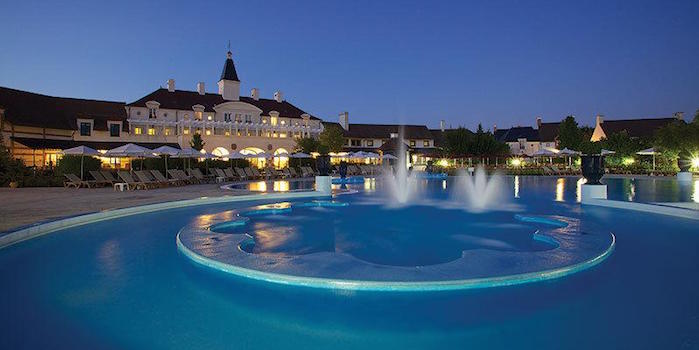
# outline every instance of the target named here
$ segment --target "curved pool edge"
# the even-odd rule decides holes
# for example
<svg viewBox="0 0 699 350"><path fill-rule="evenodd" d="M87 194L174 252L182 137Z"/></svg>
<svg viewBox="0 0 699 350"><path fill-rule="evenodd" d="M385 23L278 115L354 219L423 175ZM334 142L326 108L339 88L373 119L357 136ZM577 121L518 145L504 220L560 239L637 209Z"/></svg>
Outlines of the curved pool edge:
<svg viewBox="0 0 699 350"><path fill-rule="evenodd" d="M85 214L81 214L25 227L0 235L0 250L18 243L61 230L107 220L134 215L171 209L204 205L262 200L280 200L302 198L330 197L329 195L314 191L300 191L298 192L282 192L260 193L245 195L225 195L217 197L203 197L191 199L163 202L109 210Z"/></svg>
<svg viewBox="0 0 699 350"><path fill-rule="evenodd" d="M615 235L611 233L611 241L609 247L599 255L579 263L549 270L487 278L460 279L439 281L418 281L414 282L398 281L349 280L289 275L262 271L245 268L225 263L199 255L185 246L180 239L180 231L176 236L177 250L194 263L222 272L236 276L275 284L322 289L358 291L391 292L452 291L512 286L545 281L562 278L591 268L601 263L609 257L615 249L616 241Z"/></svg>

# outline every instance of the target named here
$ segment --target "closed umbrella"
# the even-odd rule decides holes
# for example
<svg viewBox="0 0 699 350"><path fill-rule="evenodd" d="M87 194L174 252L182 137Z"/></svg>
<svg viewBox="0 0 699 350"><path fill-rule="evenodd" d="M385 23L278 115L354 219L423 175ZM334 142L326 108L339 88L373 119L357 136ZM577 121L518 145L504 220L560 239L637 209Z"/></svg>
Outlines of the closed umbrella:
<svg viewBox="0 0 699 350"><path fill-rule="evenodd" d="M81 162L80 175L81 181L83 178L84 156L98 156L102 154L96 150L86 146L78 146L73 148L72 148L61 151L60 153L64 155L81 155Z"/></svg>

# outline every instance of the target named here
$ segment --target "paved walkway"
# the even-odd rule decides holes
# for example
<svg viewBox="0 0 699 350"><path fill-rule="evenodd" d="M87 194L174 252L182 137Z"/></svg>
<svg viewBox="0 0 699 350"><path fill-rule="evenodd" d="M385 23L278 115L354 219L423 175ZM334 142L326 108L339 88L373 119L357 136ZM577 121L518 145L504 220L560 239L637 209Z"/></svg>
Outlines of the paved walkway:
<svg viewBox="0 0 699 350"><path fill-rule="evenodd" d="M116 192L111 188L82 189L50 188L20 188L16 189L0 188L0 232L11 230L18 227L38 222L109 209L114 209L169 201L236 194L235 192L220 189L218 184L202 184L158 189L123 192Z"/></svg>

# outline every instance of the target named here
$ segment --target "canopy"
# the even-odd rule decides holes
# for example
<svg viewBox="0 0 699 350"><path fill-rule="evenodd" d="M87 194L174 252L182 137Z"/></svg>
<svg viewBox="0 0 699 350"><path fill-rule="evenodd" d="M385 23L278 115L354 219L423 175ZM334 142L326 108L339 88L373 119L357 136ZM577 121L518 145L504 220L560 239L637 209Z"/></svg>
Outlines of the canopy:
<svg viewBox="0 0 699 350"><path fill-rule="evenodd" d="M557 153L560 155L578 155L582 153L577 151L576 151L568 149L569 148L564 148Z"/></svg>
<svg viewBox="0 0 699 350"><path fill-rule="evenodd" d="M382 155L381 159L388 160L396 160L399 158L391 154L385 153L387 154L383 154L383 157Z"/></svg>
<svg viewBox="0 0 699 350"><path fill-rule="evenodd" d="M60 152L61 154L66 155L71 155L92 156L101 156L102 154L96 150L86 146L78 146L76 147L67 149Z"/></svg>
<svg viewBox="0 0 699 350"><path fill-rule="evenodd" d="M109 150L105 154L105 156L114 157L153 157L153 151L149 149L132 143L129 143L122 146Z"/></svg>
<svg viewBox="0 0 699 350"><path fill-rule="evenodd" d="M549 157L556 156L559 154L557 150L555 151L551 149L546 148L542 148L533 154L531 155L535 157L541 156L545 156Z"/></svg>
<svg viewBox="0 0 699 350"><path fill-rule="evenodd" d="M641 155L654 155L660 153L653 148L647 148L649 149L642 150L636 153L636 154Z"/></svg>
<svg viewBox="0 0 699 350"><path fill-rule="evenodd" d="M181 150L170 146L166 145L162 146L152 150L153 153L157 155L173 156L177 156L180 154Z"/></svg>
<svg viewBox="0 0 699 350"><path fill-rule="evenodd" d="M308 154L302 152L298 152L290 155L291 158L312 158L312 156Z"/></svg>

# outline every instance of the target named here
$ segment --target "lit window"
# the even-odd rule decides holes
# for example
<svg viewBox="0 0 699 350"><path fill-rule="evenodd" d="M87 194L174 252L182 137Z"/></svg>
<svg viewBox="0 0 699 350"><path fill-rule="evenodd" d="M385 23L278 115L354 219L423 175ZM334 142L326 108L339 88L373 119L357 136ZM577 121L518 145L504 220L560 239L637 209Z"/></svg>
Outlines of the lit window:
<svg viewBox="0 0 699 350"><path fill-rule="evenodd" d="M213 116L212 115L208 115L208 119L209 121L213 120Z"/></svg>
<svg viewBox="0 0 699 350"><path fill-rule="evenodd" d="M120 124L116 124L112 123L109 127L110 135L112 137L119 137L120 135L120 128L121 128Z"/></svg>
<svg viewBox="0 0 699 350"><path fill-rule="evenodd" d="M184 128L186 129L183 129L183 133L184 135L188 135L190 131L188 128Z"/></svg>
<svg viewBox="0 0 699 350"><path fill-rule="evenodd" d="M281 125L285 125L286 123L286 121L285 120L281 120L280 123Z"/></svg>
<svg viewBox="0 0 699 350"><path fill-rule="evenodd" d="M373 147L374 143L373 140L367 140L367 146L369 147Z"/></svg>
<svg viewBox="0 0 699 350"><path fill-rule="evenodd" d="M206 129L205 134L207 135L211 135L211 130L210 129Z"/></svg>
<svg viewBox="0 0 699 350"><path fill-rule="evenodd" d="M165 128L164 131L164 135L166 136L170 136L172 132L171 128Z"/></svg>
<svg viewBox="0 0 699 350"><path fill-rule="evenodd" d="M91 134L91 123L87 122L81 122L80 125L80 135L83 136L90 136Z"/></svg>
<svg viewBox="0 0 699 350"><path fill-rule="evenodd" d="M141 135L142 133L142 128L140 127L135 127L134 130L134 134L137 135Z"/></svg>
<svg viewBox="0 0 699 350"><path fill-rule="evenodd" d="M230 136L230 131L226 130L224 133L225 136Z"/></svg>
<svg viewBox="0 0 699 350"><path fill-rule="evenodd" d="M416 141L414 140L410 140L410 147L415 147L416 145Z"/></svg>
<svg viewBox="0 0 699 350"><path fill-rule="evenodd" d="M278 121L278 118L274 116L270 117L270 123L272 126L276 126Z"/></svg>
<svg viewBox="0 0 699 350"><path fill-rule="evenodd" d="M155 135L155 129L153 128L148 128L148 135L153 136Z"/></svg>
<svg viewBox="0 0 699 350"><path fill-rule="evenodd" d="M287 134L285 133L280 133L279 136L279 138L286 138L287 136Z"/></svg>
<svg viewBox="0 0 699 350"><path fill-rule="evenodd" d="M264 124L268 123L267 122L267 119L263 119L262 122Z"/></svg>
<svg viewBox="0 0 699 350"><path fill-rule="evenodd" d="M423 142L423 146L425 147L429 147L430 145L430 144L429 140L424 140Z"/></svg>
<svg viewBox="0 0 699 350"><path fill-rule="evenodd" d="M202 118L202 112L198 111L194 113L196 121L197 120L201 120Z"/></svg>

